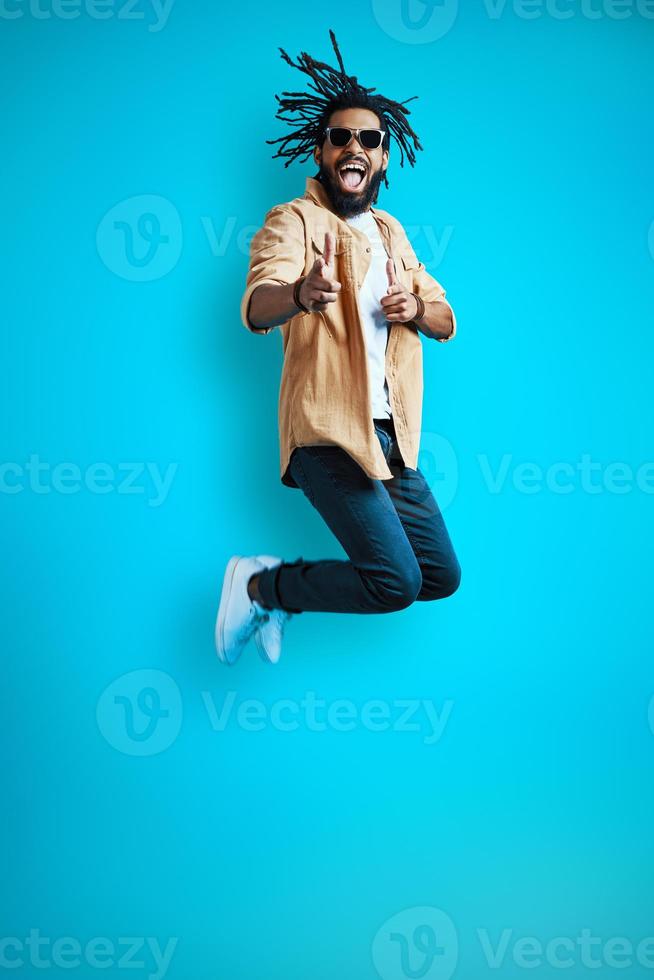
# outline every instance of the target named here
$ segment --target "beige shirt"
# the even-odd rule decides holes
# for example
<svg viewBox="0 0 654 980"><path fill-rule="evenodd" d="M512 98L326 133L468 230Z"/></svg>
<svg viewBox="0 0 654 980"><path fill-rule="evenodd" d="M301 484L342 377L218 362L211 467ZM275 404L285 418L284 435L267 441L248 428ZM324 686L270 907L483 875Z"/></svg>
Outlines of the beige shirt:
<svg viewBox="0 0 654 980"><path fill-rule="evenodd" d="M278 401L281 481L287 486L297 487L287 467L294 447L308 445L339 445L357 461L369 477L382 480L392 478L372 422L366 345L358 302L358 292L370 265L370 245L367 236L334 213L326 191L317 179L307 178L304 196L272 208L266 215L264 226L253 236L245 291L241 303L241 319L246 328L256 331L248 319L250 299L255 289L264 283L287 284L308 273L324 246L326 232L335 234L335 274L342 287L337 300L323 312L298 312L280 327L284 358ZM421 427L423 382L421 334L413 323L390 323L385 368L399 451L406 466L417 469ZM418 260L400 222L385 211L371 208L388 255L393 258L398 282L427 302L445 299L445 291ZM456 320L452 312L453 330L443 341L450 340L456 333ZM273 327L255 332L269 334Z"/></svg>

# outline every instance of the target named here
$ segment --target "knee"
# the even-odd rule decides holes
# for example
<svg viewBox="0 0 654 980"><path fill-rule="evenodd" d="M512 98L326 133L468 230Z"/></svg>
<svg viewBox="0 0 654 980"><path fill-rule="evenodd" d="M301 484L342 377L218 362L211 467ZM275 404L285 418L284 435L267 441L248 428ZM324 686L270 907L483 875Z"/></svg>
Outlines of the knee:
<svg viewBox="0 0 654 980"><path fill-rule="evenodd" d="M451 596L458 590L461 580L461 568L457 560L448 569L442 580L441 587L441 597L444 598Z"/></svg>
<svg viewBox="0 0 654 980"><path fill-rule="evenodd" d="M411 605L416 599L422 587L422 575L419 565L415 563L401 568L395 568L392 572L367 583L374 594L377 611L384 612L398 611Z"/></svg>
<svg viewBox="0 0 654 980"><path fill-rule="evenodd" d="M452 596L459 588L461 580L461 568L458 560L454 559L447 567L438 569L433 578L425 577L423 588L420 598L424 600L433 600L445 598Z"/></svg>

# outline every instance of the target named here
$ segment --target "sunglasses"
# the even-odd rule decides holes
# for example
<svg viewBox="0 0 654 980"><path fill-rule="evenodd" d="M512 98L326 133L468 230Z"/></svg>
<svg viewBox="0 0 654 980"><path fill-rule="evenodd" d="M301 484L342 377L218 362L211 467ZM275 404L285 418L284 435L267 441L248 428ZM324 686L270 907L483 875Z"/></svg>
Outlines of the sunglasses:
<svg viewBox="0 0 654 980"><path fill-rule="evenodd" d="M377 149L381 144L385 134L383 130L377 129L352 129L341 127L329 127L325 129L325 134L331 145L341 148L347 146L351 141L355 137L361 146L367 149Z"/></svg>

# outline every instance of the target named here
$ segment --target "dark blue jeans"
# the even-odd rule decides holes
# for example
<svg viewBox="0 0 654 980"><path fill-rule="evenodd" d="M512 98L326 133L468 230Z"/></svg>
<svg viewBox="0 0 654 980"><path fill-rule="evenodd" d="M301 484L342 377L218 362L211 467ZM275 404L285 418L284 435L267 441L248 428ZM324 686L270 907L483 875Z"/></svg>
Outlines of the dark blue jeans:
<svg viewBox="0 0 654 980"><path fill-rule="evenodd" d="M438 505L422 473L404 465L396 442L393 421L375 420L375 429L393 478L383 481L370 478L346 451L337 446L305 446L294 449L290 462L293 478L344 548L350 560L293 561L264 571L259 575L258 587L264 605L297 613L305 611L372 613L390 612L408 606L415 600L433 600L450 596L460 583L460 568Z"/></svg>

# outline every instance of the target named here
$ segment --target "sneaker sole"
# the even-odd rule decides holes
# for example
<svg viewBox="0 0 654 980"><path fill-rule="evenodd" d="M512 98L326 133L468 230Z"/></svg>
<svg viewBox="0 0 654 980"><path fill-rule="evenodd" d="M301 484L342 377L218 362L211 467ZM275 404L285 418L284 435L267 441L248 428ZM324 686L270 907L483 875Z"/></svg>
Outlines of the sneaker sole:
<svg viewBox="0 0 654 980"><path fill-rule="evenodd" d="M228 659L225 648L224 639L224 627L227 609L231 595L235 570L242 556L235 556L229 560L224 576L220 602L216 621L215 632L215 643L218 657L224 663L231 666L236 661L237 657L232 660Z"/></svg>

